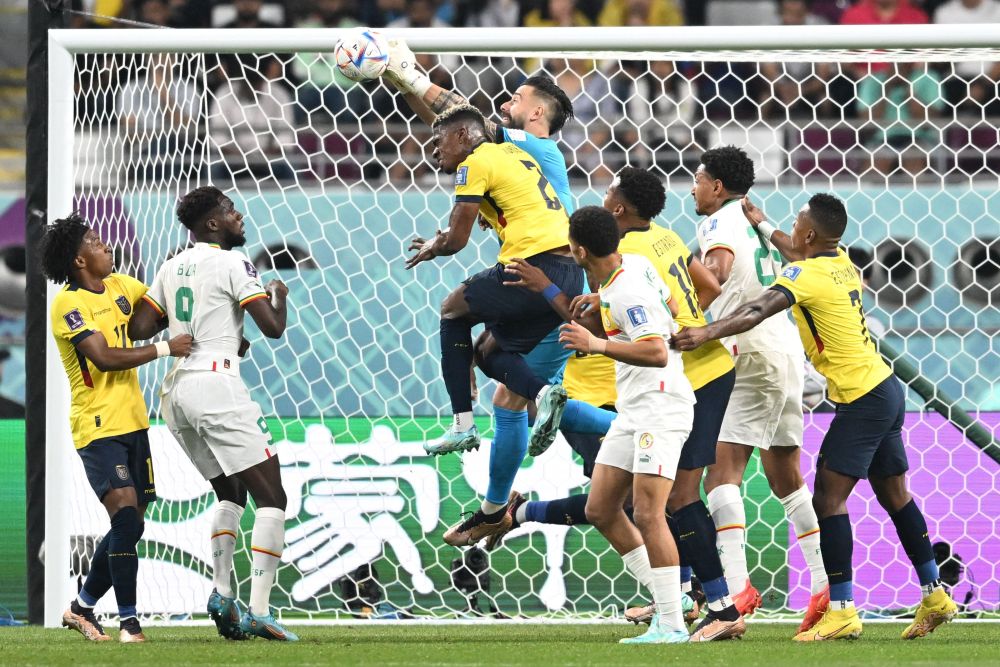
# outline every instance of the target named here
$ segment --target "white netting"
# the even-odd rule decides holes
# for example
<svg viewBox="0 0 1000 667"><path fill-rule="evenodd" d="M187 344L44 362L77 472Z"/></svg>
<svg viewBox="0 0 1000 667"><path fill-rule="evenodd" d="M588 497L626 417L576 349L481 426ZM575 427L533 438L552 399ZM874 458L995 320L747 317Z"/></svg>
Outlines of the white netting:
<svg viewBox="0 0 1000 667"><path fill-rule="evenodd" d="M446 224L451 190L429 161L428 130L386 87L350 85L334 75L329 55L106 54L77 55L75 174L77 205L119 251L119 268L149 282L160 262L187 242L172 213L178 195L211 181L228 192L247 215L248 253L265 277L281 277L290 287L290 326L282 341L267 341L248 325L252 347L242 375L271 421L289 497L287 545L273 601L280 610L331 619L366 607L445 616L466 613L477 578L468 573L459 591L450 572L461 551L442 545L442 532L485 491L489 442L476 454L429 459L420 444L438 433L448 402L438 373L438 303L466 274L495 261L496 240L481 232L458 257L403 271L407 241ZM868 320L931 383L993 426L1000 408L991 377L1000 353L990 334L1000 323L996 306L1000 253L996 220L999 156L995 118L1000 100L980 61L998 59L995 50L878 52L884 64L860 67L857 52L657 54L653 63L636 54L521 61L483 47L489 56L419 56L437 84L462 92L491 116L529 70L544 66L575 102L576 118L560 133L578 203L597 203L615 171L626 163L658 169L671 194L661 220L693 242L695 218L688 193L701 150L730 142L747 148L758 166L753 198L784 227L811 192L830 189L846 199L852 220L846 239L869 281ZM976 610L998 605L1000 542L991 516L1000 499L1000 468L910 392L907 428L913 490L926 512L932 540L948 542L965 566L955 577L956 597ZM534 525L511 536L493 556L487 591L478 593L478 607L515 614L604 614L638 598L637 588L605 541L592 529ZM161 424L151 429L160 501L150 513L141 553L139 608L153 614L201 614L211 586L208 534L213 497ZM746 488L752 579L765 595L765 614L799 610L808 598L807 571L778 504L754 463ZM858 604L896 614L919 599L910 567L890 524L867 489L861 487L852 501ZM586 490L581 468L561 438L550 452L522 468L514 487L536 498L551 499ZM75 462L71 522L76 574L108 521ZM810 486L815 453L830 415L812 392L803 464ZM164 363L144 367L141 377L154 416ZM237 558L240 596L247 597L247 531ZM492 386L486 385L478 414L487 415Z"/></svg>

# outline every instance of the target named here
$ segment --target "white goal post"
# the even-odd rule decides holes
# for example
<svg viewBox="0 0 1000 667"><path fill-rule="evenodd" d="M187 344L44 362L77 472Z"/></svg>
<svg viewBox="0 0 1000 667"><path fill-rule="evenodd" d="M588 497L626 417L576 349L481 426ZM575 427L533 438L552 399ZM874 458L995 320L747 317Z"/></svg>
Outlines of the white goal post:
<svg viewBox="0 0 1000 667"><path fill-rule="evenodd" d="M380 563L381 601L421 616L451 618L464 615L469 593L455 589L448 566L459 553L439 543L444 527L473 502L485 458L467 455L464 474L457 460L438 464L424 459L418 443L434 434L447 405L435 374L437 304L464 269L489 262L490 240L480 240L443 269L429 269L407 286L386 265L401 262L406 237L445 223L449 188L437 179L421 146L408 158L403 138L356 110L359 134L344 134L336 164L326 156L341 119L316 130L313 143L282 151L290 172L269 185L240 181L253 222L247 253L296 278L289 309L304 309L290 327L292 341L305 341L319 371L298 381L291 344L253 344L251 393L279 423L279 452L288 452L300 470L337 472L304 478L289 501L306 519L289 513L289 534L300 529L299 558L281 565L282 613L315 621L351 618L357 610L338 587L347 560L322 549L349 530L312 529L323 502L336 504L337 486L359 490L351 503L381 493L378 507L359 517L351 539L367 541L373 555L350 563ZM721 112L703 104L678 119L693 136L669 166L659 165L656 153L668 144L653 105L647 107L646 129L610 138L607 159L591 142L586 120L579 141L563 140L578 202L594 203L608 184L604 175L632 160L660 166L671 191L663 220L692 242L696 217L687 205L690 162L716 142L740 144L755 158L764 208L785 228L806 194L830 189L847 198L872 295L887 337L967 412L1000 414L1000 397L991 391L987 367L1000 359L981 336L1000 325L995 309L1000 294L987 277L1000 256L996 230L998 147L979 145L988 117L940 116L920 174L883 176L870 163L889 142L873 145L861 120L776 113L766 97L738 97L719 97ZM128 240L148 253L119 270L145 268L146 281L177 243L171 208L186 186L205 185L233 166L216 154L205 54L311 54L332 52L337 29L212 30L50 30L49 34L48 210L51 221L79 207L81 198L112 200L130 211ZM705 63L723 63L718 79L734 75L729 64L748 63L756 76L762 63L830 63L838 72L858 62L937 63L952 73L957 62L1000 61L1000 31L993 25L384 30L385 35L403 37L416 53L454 55L465 80L478 85L480 70L502 80L518 73L514 59L586 58L606 92L593 101L595 128L612 79L634 85L630 61L698 62L686 86L712 77ZM921 410L921 398L910 393L911 466L926 497L928 519L977 577L971 611L996 605L1000 579L1000 538L987 518L1000 488L999 469L942 419ZM154 54L183 54L186 75L199 93L184 164L176 172L144 170L132 163L112 131L120 117L82 124L78 67L134 69ZM620 569L598 536L560 530L517 537L513 559L496 555L494 590L480 592L503 613L548 619L607 615L638 592L613 582ZM94 534L104 517L85 483L69 431L69 389L53 341L48 341L46 410L45 625L57 627L87 555L79 537ZM198 513L208 507L204 487L170 470L183 465L163 426L153 426L158 487L188 513L145 532L152 545L139 576L155 571L155 586L170 588L177 575L176 597L149 611L162 620L204 614L205 551L208 539ZM879 582L861 584L871 603L892 616L914 602L906 593L908 564L870 497L851 506L859 521L856 566L884 574ZM760 498L749 500L763 528L751 530L753 562L779 616L800 608L803 575L783 520ZM565 443L558 444L528 490L545 499L584 490L585 482ZM375 309L404 346L394 351L380 338L351 341L355 326ZM311 335L324 329L326 316L346 321L335 325L351 355ZM140 373L153 418L159 409L154 390L164 371L151 366ZM812 414L803 471L810 471L825 416ZM341 291L354 292L350 315L337 310ZM728 104L749 108L746 116L723 117ZM122 56L112 65L95 65L88 56ZM544 485L555 474L573 481L562 487ZM295 118L289 130L295 134L314 121ZM172 479L190 494L170 496ZM284 105L299 106L296 84ZM149 603L140 580L139 608ZM489 391L476 415L487 415ZM473 56L506 59L502 66ZM279 269L279 253L294 261ZM365 477L365 465L383 472Z"/></svg>

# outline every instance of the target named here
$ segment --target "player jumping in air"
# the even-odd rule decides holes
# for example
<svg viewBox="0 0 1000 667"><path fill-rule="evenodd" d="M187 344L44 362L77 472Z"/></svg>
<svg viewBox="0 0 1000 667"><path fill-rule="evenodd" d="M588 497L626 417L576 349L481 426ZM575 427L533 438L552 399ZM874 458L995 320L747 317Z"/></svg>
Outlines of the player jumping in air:
<svg viewBox="0 0 1000 667"><path fill-rule="evenodd" d="M811 599L800 630L805 630L819 620L828 600L827 580L819 547L819 525L800 468L803 419L801 401L804 377L803 349L786 314L779 314L764 321L759 327L721 340L735 360L736 380L721 428L715 463L710 466L704 483L709 508L718 532L717 543L729 588L740 611L750 615L761 603L761 597L749 580L746 556L746 515L740 488L750 456L757 447L769 485L785 510L811 574ZM739 202L754 183L754 163L741 149L729 146L706 151L701 157L692 193L697 214L705 216L696 229L703 264L715 274L723 290L709 308L713 319L721 319L764 292L774 282L780 269L780 254L747 222Z"/></svg>
<svg viewBox="0 0 1000 667"><path fill-rule="evenodd" d="M591 354L601 354L615 360L619 412L598 452L586 510L587 517L622 557L628 570L651 592L657 610L645 635L623 639L623 643L681 643L689 639L682 613L678 551L666 521L666 506L684 442L691 431L695 398L678 353L668 348L666 340L676 328L668 305L670 292L646 257L618 254L619 230L612 214L598 206L580 208L571 218L569 236L574 259L586 270L590 280L599 284L602 338L576 321L563 325L560 340L573 350ZM633 498L633 525L623 510L630 492Z"/></svg>
<svg viewBox="0 0 1000 667"><path fill-rule="evenodd" d="M714 462L717 437L735 375L730 355L717 341L693 352L683 353L684 371L695 393L694 424L681 452L677 473L668 502L671 529L680 551L682 590L691 592L691 566L702 583L710 612L693 634L693 640L719 640L742 635L746 628L729 594L716 546L716 532L707 509L699 496L704 467ZM605 194L604 208L613 214L621 234L618 250L624 254L638 254L647 258L668 287L677 310L675 318L679 327L701 326L706 323L702 309L721 291L714 275L695 258L675 233L653 222L665 205L666 193L663 183L650 171L626 167L618 175ZM554 500L524 503L520 498L513 510L516 525L529 520L545 519ZM532 289L543 289L548 281L532 267L516 264L513 271L522 277L521 283ZM626 610L626 619L647 623L655 612L655 605ZM690 595L682 598L690 618L697 618L697 610ZM575 517L574 524L585 523Z"/></svg>
<svg viewBox="0 0 1000 667"><path fill-rule="evenodd" d="M92 641L110 641L94 614L95 604L113 587L118 605L121 642L146 642L137 617L136 596L138 562L136 546L143 532L146 507L156 500L153 466L148 439L148 413L134 368L160 357L188 355L193 341L187 332L153 345L134 347L127 333L129 319L147 288L142 282L115 272L112 251L77 213L55 221L46 231L40 247L43 273L56 284L68 283L54 298L51 310L51 327L73 393L70 416L73 438L91 486L110 516L111 528L98 545L92 558L89 574L79 594L63 615L63 623ZM154 327L151 336L163 327Z"/></svg>
<svg viewBox="0 0 1000 667"><path fill-rule="evenodd" d="M405 263L409 269L425 261L459 252L468 242L476 217L481 214L493 227L502 241L497 265L466 279L443 303L441 322L442 370L455 419L439 445L446 451L468 449L479 444L479 434L473 422L469 368L475 355L476 364L488 376L504 383L514 394L535 400L539 412L532 431L548 439L558 425L567 396L561 385L548 383L529 368L522 355L532 350L562 320L542 295L505 287L505 265L515 257L524 257L544 271L554 284L553 290L574 297L582 291L583 277L569 254L567 243L568 222L565 210L531 155L511 143L497 144L486 140L484 117L473 107L461 104L442 113L433 123L434 156L443 172L455 174L455 201L446 231L438 231L433 240L415 239L409 249L416 251ZM481 510L446 533L445 541L457 545L473 544L510 521L505 504L489 514ZM471 327L483 322L491 335L491 344L472 349Z"/></svg>
<svg viewBox="0 0 1000 667"><path fill-rule="evenodd" d="M268 604L284 542L286 496L281 483L279 463L272 438L259 406L252 400L239 374L240 355L246 350L243 336L244 310L249 313L265 337L280 338L285 330L287 286L275 279L262 287L256 267L237 249L246 243L244 216L219 189L205 185L186 194L178 204L177 215L196 243L163 264L129 327L137 338L145 337L166 317L172 333L191 333L197 341L189 358L177 363L161 387L162 410L170 430L201 475L210 482L219 500L211 526L214 589L207 607L221 635L234 640L252 636L293 642L299 638L276 622ZM249 610L242 617L230 583L234 552L248 490L256 508L251 540L252 561Z"/></svg>
<svg viewBox="0 0 1000 667"><path fill-rule="evenodd" d="M489 120L485 122L487 140L497 143L509 142L525 150L535 159L568 215L574 210L565 160L552 136L560 131L573 112L572 103L564 92L546 74L537 74L526 79L500 109L500 124ZM529 397L521 397L500 383L493 396L494 432L490 454L490 483L481 510L490 515L508 504L515 475L529 447ZM383 77L401 91L411 108L428 124L433 124L438 114L454 106L468 103L463 96L436 86L418 67L414 56L402 41L391 41L389 64ZM605 432L614 414L570 397L560 421L561 429L582 439L592 439ZM561 383L569 352L558 343L558 329L553 329L535 348L525 355L525 361L535 374L553 384ZM545 451L555 436L555 428L537 433L530 447L532 455L537 456ZM424 446L431 453L451 452L450 443L438 441ZM487 330L476 345L490 346L494 344ZM611 379L613 392L613 368Z"/></svg>
<svg viewBox="0 0 1000 667"><path fill-rule="evenodd" d="M924 595L913 622L901 633L906 640L921 637L953 618L958 609L942 586L924 518L906 486L907 459L901 435L905 413L904 390L878 352L868 332L861 300L863 289L857 270L839 244L848 222L844 203L832 195L817 194L799 211L790 236L774 229L754 206L747 204L748 214L756 230L791 262L771 286L706 327L685 329L674 336L673 345L682 350L693 350L706 342L747 332L790 307L803 345L816 369L828 379L829 398L839 406L819 451L813 502L819 520L821 553L830 584L830 605L820 621L796 635L796 641L848 639L859 637L863 629L852 599L852 531L846 503L858 480L868 478L878 500L893 521L901 543L915 569Z"/></svg>

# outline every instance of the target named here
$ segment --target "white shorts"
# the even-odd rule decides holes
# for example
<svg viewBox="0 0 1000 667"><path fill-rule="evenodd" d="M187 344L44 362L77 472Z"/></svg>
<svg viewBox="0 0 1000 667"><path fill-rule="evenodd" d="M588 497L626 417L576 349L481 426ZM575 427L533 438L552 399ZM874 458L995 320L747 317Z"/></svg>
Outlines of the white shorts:
<svg viewBox="0 0 1000 667"><path fill-rule="evenodd" d="M169 429L201 475L208 480L224 475L229 476L247 469L276 455L276 450L259 406L252 400L241 378L211 371L189 371L180 373L173 381L170 391L162 397L162 410Z"/></svg>
<svg viewBox="0 0 1000 667"><path fill-rule="evenodd" d="M671 480L675 478L681 450L691 431L693 420L693 406L664 405L662 393L654 392L634 400L616 417L601 444L595 463L611 466L636 474L648 474L661 476Z"/></svg>
<svg viewBox="0 0 1000 667"><path fill-rule="evenodd" d="M804 366L802 356L771 352L747 352L734 356L736 375L735 385L722 424L719 441L751 446L766 450L772 447L801 447L803 434L803 409Z"/></svg>

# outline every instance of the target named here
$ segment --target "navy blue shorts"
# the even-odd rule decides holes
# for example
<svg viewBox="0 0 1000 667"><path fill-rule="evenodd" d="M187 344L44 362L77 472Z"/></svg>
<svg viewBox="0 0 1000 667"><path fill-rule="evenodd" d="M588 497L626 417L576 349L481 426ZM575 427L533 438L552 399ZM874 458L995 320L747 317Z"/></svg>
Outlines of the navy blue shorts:
<svg viewBox="0 0 1000 667"><path fill-rule="evenodd" d="M837 404L836 413L824 438L817 463L835 472L859 479L865 479L870 476L881 478L896 476L908 471L908 463L901 434L905 416L905 398L902 386L894 376L890 376L866 394L850 403Z"/></svg>
<svg viewBox="0 0 1000 667"><path fill-rule="evenodd" d="M483 323L501 349L507 352L527 354L563 321L542 295L520 287L504 286L503 281L517 281L517 276L505 272L503 264L499 263L464 280L464 296L469 307L471 320ZM544 253L526 259L531 264L537 267L571 299L581 294L583 287L583 273L571 257Z"/></svg>
<svg viewBox="0 0 1000 667"><path fill-rule="evenodd" d="M135 487L139 505L151 503L156 500L153 466L148 437L148 431L144 429L124 434L96 439L77 451L83 462L88 480L98 498L102 499L113 488Z"/></svg>
<svg viewBox="0 0 1000 667"><path fill-rule="evenodd" d="M692 430L682 448L677 467L684 470L694 470L706 467L715 463L717 443L723 419L735 384L736 373L734 369L703 386L694 392L696 400Z"/></svg>

